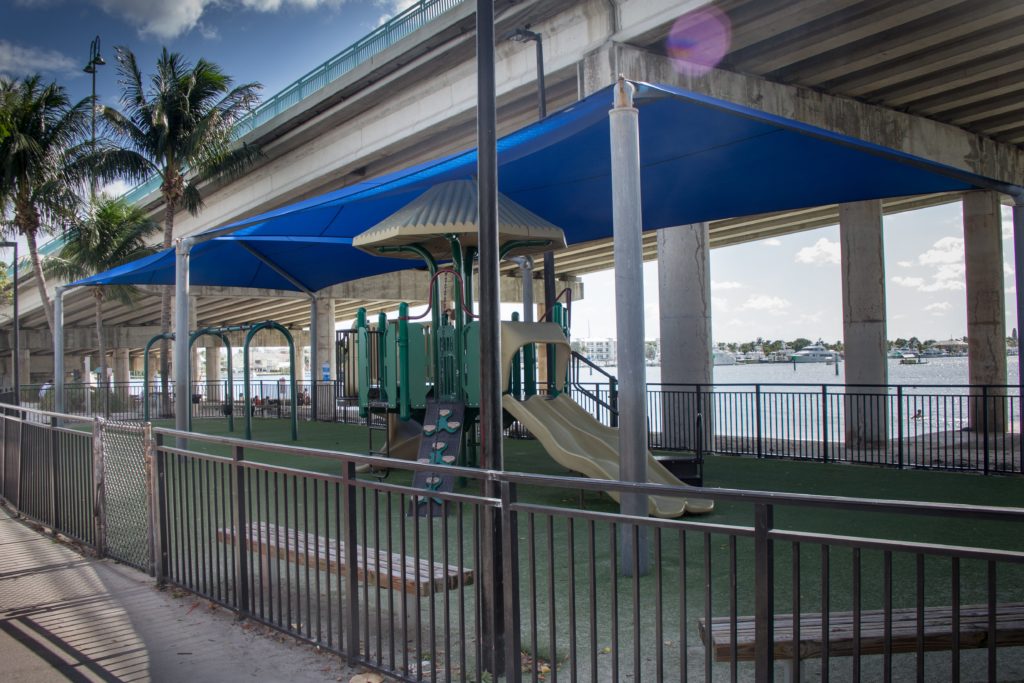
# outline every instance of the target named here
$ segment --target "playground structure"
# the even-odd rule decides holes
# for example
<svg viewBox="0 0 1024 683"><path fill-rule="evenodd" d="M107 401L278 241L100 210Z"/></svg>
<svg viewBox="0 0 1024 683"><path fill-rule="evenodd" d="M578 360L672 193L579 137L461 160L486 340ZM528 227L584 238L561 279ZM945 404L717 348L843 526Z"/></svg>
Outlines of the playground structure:
<svg viewBox="0 0 1024 683"><path fill-rule="evenodd" d="M224 414L227 419L229 432L234 432L234 413L232 347L228 333L235 332L246 332L243 347L243 389L242 406L245 417L245 439L252 439L252 423L253 411L249 409L253 404L251 393L250 347L252 339L262 329L274 329L280 331L286 339L289 350L289 382L291 437L293 441L298 440L297 415L298 396L296 386L294 339L286 327L272 320L262 322L225 326L210 326L199 329L189 334L189 355L195 343L201 336L213 336L221 340L227 351L227 376L224 397ZM175 340L175 333L166 333L153 336L146 345L143 352L144 420L150 421L150 405L149 396L150 378L149 353L153 344L161 340ZM188 429L192 432L192 414L191 409L188 414Z"/></svg>
<svg viewBox="0 0 1024 683"><path fill-rule="evenodd" d="M375 254L423 259L431 275L427 311L411 318L408 303L400 303L397 320L389 321L384 313L379 314L375 329L369 325L365 309L360 309L356 322L359 414L368 421L371 454L415 458L438 469L415 473L412 485L428 492L452 492L456 478L445 472L445 466L477 466L476 429L480 405L480 333L472 308L472 269L476 246L475 213L468 219L475 202L474 186L467 181L440 184L395 214L353 239L353 245ZM556 462L575 472L597 479L619 480L619 430L601 425L566 393L570 354L568 318L559 302L538 322L505 321L501 323L503 396L502 405L506 421L518 420L530 430ZM504 259L565 247L563 231L499 194L500 256ZM662 518L710 511L714 505L709 501L652 496L648 502L649 513ZM678 486L685 485L647 452L648 482ZM429 517L443 514L442 500L427 493L415 501L416 514ZM537 384L537 344L548 348L547 391L540 394ZM386 432L383 447L375 446L374 432ZM439 267L438 260L451 258L450 266ZM429 315L430 323L418 322Z"/></svg>

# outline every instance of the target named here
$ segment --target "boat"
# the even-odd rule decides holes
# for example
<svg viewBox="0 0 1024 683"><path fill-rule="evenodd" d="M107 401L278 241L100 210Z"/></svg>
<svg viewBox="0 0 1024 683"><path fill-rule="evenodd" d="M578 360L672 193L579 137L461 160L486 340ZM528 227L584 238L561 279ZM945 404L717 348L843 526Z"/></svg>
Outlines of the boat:
<svg viewBox="0 0 1024 683"><path fill-rule="evenodd" d="M738 362L736 356L732 353L722 348L715 348L712 353L713 366L721 366L734 365Z"/></svg>
<svg viewBox="0 0 1024 683"><path fill-rule="evenodd" d="M836 353L826 348L820 340L816 343L807 346L795 353L790 357L790 361L796 363L820 363L835 362L837 357Z"/></svg>
<svg viewBox="0 0 1024 683"><path fill-rule="evenodd" d="M891 349L887 354L887 358L892 359L898 359L902 358L904 351L900 349Z"/></svg>
<svg viewBox="0 0 1024 683"><path fill-rule="evenodd" d="M912 352L904 352L898 362L902 365L915 365L926 364L927 360L920 356Z"/></svg>

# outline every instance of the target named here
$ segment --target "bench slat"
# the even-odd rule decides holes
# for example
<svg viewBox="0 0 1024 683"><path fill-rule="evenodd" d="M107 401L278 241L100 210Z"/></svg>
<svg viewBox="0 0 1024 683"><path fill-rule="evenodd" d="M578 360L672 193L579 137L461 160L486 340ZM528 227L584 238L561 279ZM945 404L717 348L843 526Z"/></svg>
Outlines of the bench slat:
<svg viewBox="0 0 1024 683"><path fill-rule="evenodd" d="M989 645L989 609L985 604L960 607L959 647L963 649L983 648ZM925 651L951 650L953 642L952 607L931 607L924 610L923 645ZM1024 603L1004 603L996 606L996 646L1024 645ZM891 610L891 644L893 653L917 652L918 615L916 607ZM829 614L828 644L830 656L850 656L854 654L854 612L838 612ZM885 644L885 613L881 610L863 610L860 615L860 654L882 654ZM805 614L800 617L800 658L820 658L825 647L821 614ZM793 615L777 615L774 620L774 657L779 660L794 659ZM732 634L729 617L714 617L711 624L711 642L716 661L729 661L731 657ZM737 660L754 660L755 634L754 616L738 618L736 625ZM705 619L698 619L698 632L706 645L708 636Z"/></svg>
<svg viewBox="0 0 1024 683"><path fill-rule="evenodd" d="M457 589L461 585L472 585L474 578L473 570L375 549L356 545L357 576L360 581L374 583L379 587L402 591L413 595L428 596L434 593ZM317 566L321 571L332 572L344 569L348 560L344 544L331 539L264 522L253 522L248 525L247 542L251 550L278 560L286 560L301 566ZM231 545L235 543L234 529L222 528L217 531L218 540Z"/></svg>

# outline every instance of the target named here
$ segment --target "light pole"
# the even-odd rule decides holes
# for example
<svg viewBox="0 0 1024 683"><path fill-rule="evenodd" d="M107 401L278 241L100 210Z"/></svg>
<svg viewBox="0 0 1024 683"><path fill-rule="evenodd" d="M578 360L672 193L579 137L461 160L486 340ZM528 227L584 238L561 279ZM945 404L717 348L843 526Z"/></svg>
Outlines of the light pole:
<svg viewBox="0 0 1024 683"><path fill-rule="evenodd" d="M18 245L16 241L5 241L0 243L0 248L13 248L13 272L12 295L13 317L13 340L12 344L13 358L13 374L14 394L13 405L20 405L20 348L19 343L20 331L18 301Z"/></svg>
<svg viewBox="0 0 1024 683"><path fill-rule="evenodd" d="M546 95L543 50L543 40L541 35L525 27L516 29L507 35L509 39L520 43L535 42L536 46L536 60L538 103L538 109L539 119L543 120L546 116ZM550 311L554 305L556 296L555 271L553 252L547 251L543 256L544 305L546 310ZM548 359L549 367L554 365L554 360L551 347L549 348Z"/></svg>
<svg viewBox="0 0 1024 683"><path fill-rule="evenodd" d="M89 60L83 69L84 72L91 75L92 85L91 107L92 111L91 128L91 150L95 154L96 130L96 77L97 67L107 64L100 54L101 41L98 34L91 43ZM95 173L92 172L90 182L90 211L95 201L96 188Z"/></svg>

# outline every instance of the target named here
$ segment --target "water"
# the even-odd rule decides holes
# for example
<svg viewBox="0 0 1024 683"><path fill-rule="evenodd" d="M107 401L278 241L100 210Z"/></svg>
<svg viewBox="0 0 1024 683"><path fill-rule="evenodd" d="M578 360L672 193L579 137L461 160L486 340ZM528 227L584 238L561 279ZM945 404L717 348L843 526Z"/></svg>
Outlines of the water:
<svg viewBox="0 0 1024 683"><path fill-rule="evenodd" d="M840 362L837 376L835 366L821 363L762 363L715 366L712 371L714 384L845 384L845 363ZM966 357L938 357L920 365L902 365L897 358L888 360L889 385L968 385L968 366ZM1018 382L1019 365L1016 357L1007 357L1007 384L1014 385ZM657 366L648 366L646 375L647 383L657 384L661 382L661 368ZM604 382L604 377L582 366L580 380L587 382ZM613 366L602 368L608 373L617 376L617 369Z"/></svg>

